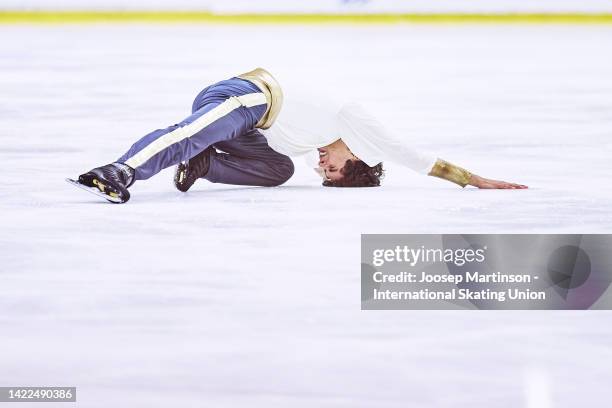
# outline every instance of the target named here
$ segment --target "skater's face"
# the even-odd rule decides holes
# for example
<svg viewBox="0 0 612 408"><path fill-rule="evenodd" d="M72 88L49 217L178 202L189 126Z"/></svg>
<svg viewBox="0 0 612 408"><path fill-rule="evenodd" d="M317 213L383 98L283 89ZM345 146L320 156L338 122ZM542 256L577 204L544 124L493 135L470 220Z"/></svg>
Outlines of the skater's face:
<svg viewBox="0 0 612 408"><path fill-rule="evenodd" d="M318 149L319 156L319 160L317 172L326 180L335 181L340 180L343 176L341 171L348 160L358 160L341 140L325 147Z"/></svg>

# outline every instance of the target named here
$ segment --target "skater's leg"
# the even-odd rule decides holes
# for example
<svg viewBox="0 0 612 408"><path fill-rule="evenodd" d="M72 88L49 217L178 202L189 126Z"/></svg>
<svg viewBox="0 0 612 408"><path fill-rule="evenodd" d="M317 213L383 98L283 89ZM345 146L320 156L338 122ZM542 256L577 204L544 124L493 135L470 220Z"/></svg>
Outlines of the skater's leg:
<svg viewBox="0 0 612 408"><path fill-rule="evenodd" d="M209 169L204 178L213 183L219 183L239 185L268 186L276 186L284 183L293 175L294 169L293 163L289 157L277 152L270 148L264 136L258 131L253 129L238 137L217 143L213 146L224 153L211 153Z"/></svg>
<svg viewBox="0 0 612 408"><path fill-rule="evenodd" d="M244 133L253 127L264 113L266 108L266 101L263 93L252 93L239 96L232 96L220 102L216 101L207 103L183 121L165 129L159 129L147 135L138 141L117 161L126 164L135 170L135 180L147 179L165 168L175 165L196 155L207 147L215 143L232 139Z"/></svg>
<svg viewBox="0 0 612 408"><path fill-rule="evenodd" d="M237 78L233 78L210 86L201 92L196 99L191 116L178 124L152 132L139 140L116 162L95 168L79 176L78 183L87 188L95 189L110 201L123 203L129 200L130 196L128 189L135 180L147 179L164 168L186 161L202 152L215 143L230 140L241 135L254 128L266 114L269 101L262 89L250 81Z"/></svg>

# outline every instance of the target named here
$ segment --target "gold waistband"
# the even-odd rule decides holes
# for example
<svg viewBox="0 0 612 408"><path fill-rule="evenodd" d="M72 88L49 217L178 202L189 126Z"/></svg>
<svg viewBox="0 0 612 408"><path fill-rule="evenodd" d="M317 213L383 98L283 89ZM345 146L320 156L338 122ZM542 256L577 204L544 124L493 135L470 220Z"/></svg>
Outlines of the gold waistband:
<svg viewBox="0 0 612 408"><path fill-rule="evenodd" d="M249 72L236 76L239 78L247 80L253 83L264 93L267 101L267 107L266 111L256 126L257 128L268 129L273 124L281 110L283 102L283 95L282 90L279 84L273 76L269 72L262 68L257 68Z"/></svg>

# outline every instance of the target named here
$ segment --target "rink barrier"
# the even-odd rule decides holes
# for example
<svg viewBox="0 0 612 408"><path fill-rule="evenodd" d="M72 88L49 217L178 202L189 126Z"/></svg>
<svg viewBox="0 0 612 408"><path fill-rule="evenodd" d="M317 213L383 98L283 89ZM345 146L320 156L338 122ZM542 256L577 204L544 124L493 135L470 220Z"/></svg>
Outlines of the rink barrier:
<svg viewBox="0 0 612 408"><path fill-rule="evenodd" d="M553 24L612 24L612 13L494 13L490 14L484 13L467 14L463 13L442 13L428 14L424 13L388 14L217 14L201 11L56 11L0 11L0 24L47 24L112 23L198 23L221 24L387 24Z"/></svg>

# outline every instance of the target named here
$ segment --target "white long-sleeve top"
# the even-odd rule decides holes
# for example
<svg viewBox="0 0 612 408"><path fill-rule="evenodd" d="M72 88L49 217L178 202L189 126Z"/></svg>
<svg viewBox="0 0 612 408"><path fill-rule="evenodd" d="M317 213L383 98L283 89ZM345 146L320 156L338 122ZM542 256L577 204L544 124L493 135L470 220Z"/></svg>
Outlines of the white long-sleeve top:
<svg viewBox="0 0 612 408"><path fill-rule="evenodd" d="M343 140L354 155L371 167L385 160L396 162L421 173L428 173L434 165L436 158L423 153L397 138L390 132L375 118L360 105L356 103L335 104L326 102L318 105L308 102L286 98L280 113L272 127L262 131L272 149L289 156L303 155L330 144L339 139Z"/></svg>

